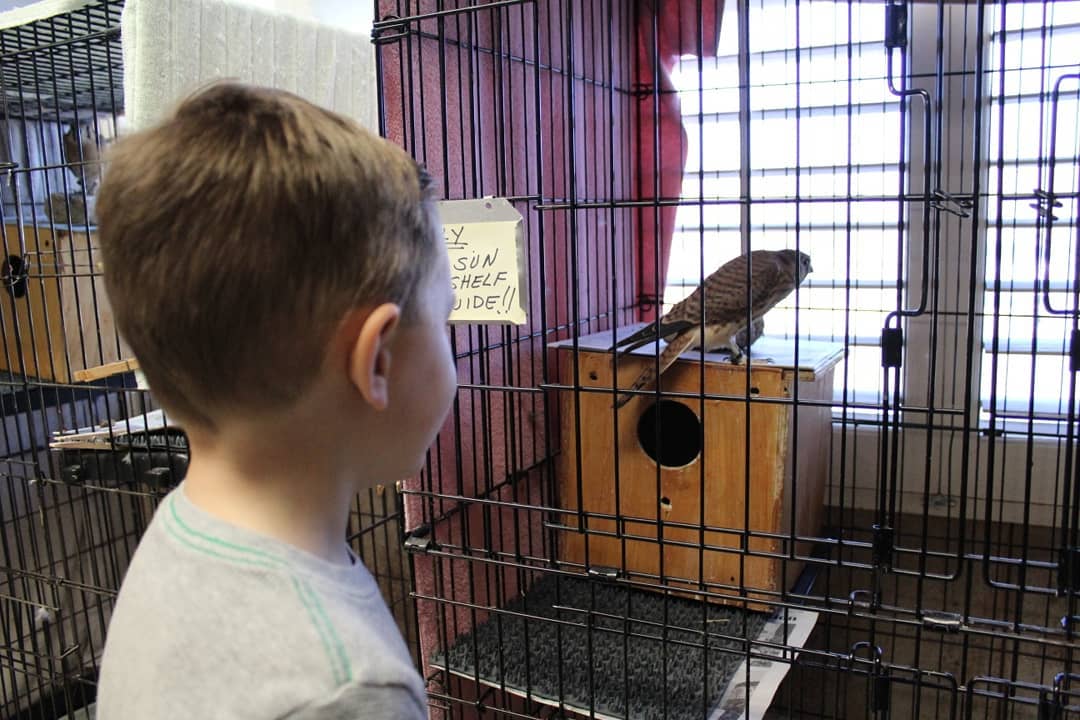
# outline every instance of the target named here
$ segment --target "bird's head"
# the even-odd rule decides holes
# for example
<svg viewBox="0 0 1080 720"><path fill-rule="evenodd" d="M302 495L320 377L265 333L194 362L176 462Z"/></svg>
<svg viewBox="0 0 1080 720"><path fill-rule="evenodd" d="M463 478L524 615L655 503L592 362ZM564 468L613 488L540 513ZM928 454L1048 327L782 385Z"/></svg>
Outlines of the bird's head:
<svg viewBox="0 0 1080 720"><path fill-rule="evenodd" d="M813 269L809 255L803 252L799 252L799 279L800 285L809 273L813 272Z"/></svg>
<svg viewBox="0 0 1080 720"><path fill-rule="evenodd" d="M803 252L790 249L781 251L789 265L792 277L796 279L797 284L801 284L806 279L807 275L813 271L809 255Z"/></svg>

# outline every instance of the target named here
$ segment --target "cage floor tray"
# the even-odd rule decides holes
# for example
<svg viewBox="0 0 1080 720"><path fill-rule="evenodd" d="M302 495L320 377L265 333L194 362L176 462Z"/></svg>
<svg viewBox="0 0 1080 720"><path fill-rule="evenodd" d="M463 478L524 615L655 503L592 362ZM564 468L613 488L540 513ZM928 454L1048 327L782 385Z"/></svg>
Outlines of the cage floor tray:
<svg viewBox="0 0 1080 720"><path fill-rule="evenodd" d="M568 577L548 576L534 584L528 592L455 641L447 654L440 653L431 660L435 668L516 694L544 704L557 705L560 696L568 709L602 718L686 718L718 720L762 717L794 657L775 662L756 658L747 667L745 640L797 647L803 647L818 616L812 612L789 612L786 618L675 597L665 599L662 594ZM766 646L753 645L755 655L770 654ZM707 653L702 630L709 630Z"/></svg>

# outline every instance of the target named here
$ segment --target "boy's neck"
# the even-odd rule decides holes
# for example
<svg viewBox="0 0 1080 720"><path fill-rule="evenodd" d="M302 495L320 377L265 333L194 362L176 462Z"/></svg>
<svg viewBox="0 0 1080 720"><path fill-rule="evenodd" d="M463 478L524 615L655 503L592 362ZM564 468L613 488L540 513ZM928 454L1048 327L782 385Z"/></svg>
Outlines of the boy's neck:
<svg viewBox="0 0 1080 720"><path fill-rule="evenodd" d="M345 541L350 509L360 483L354 466L350 467L345 454L326 446L325 438L293 426L287 434L267 432L264 427L257 433L232 432L215 434L214 438L189 431L191 458L184 484L184 493L190 501L205 512L234 525L280 540L328 561L340 564L350 563Z"/></svg>

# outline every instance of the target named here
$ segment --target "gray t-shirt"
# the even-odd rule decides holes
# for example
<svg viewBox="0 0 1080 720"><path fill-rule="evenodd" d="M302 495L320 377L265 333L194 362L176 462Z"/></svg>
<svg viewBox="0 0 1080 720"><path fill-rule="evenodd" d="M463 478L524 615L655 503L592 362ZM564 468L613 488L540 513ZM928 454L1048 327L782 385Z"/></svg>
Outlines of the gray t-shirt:
<svg viewBox="0 0 1080 720"><path fill-rule="evenodd" d="M232 526L200 510L185 497L182 484L164 500L139 544L121 588L107 633L98 689L97 716L98 720L237 719L358 719L417 720L427 717L424 687L373 578L360 561L351 567L333 564L274 539Z"/></svg>

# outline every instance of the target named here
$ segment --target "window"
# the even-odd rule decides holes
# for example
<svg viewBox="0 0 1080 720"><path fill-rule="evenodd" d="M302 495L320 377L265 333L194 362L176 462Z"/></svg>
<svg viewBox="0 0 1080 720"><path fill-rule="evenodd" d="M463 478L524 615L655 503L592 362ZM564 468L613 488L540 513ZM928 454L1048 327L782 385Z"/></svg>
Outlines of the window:
<svg viewBox="0 0 1080 720"><path fill-rule="evenodd" d="M1062 418L1068 411L1069 385L1068 357L1072 318L1055 312L1077 310L1073 294L1076 287L1078 161L1080 150L1080 2L1059 2L1051 4L1016 3L989 9L992 24L988 116L990 131L986 266L984 296L984 357L981 390L982 406L1006 419L1027 416L1032 409L1038 418ZM1050 208L1034 191L1053 192L1061 206ZM1049 222L1033 205L1039 205L1057 218ZM1057 162L1052 177L1049 158L1052 151ZM995 335L998 339L996 362L993 354ZM1055 87L1060 91L1055 105Z"/></svg>
<svg viewBox="0 0 1080 720"><path fill-rule="evenodd" d="M888 310L896 304L898 254L901 250L898 226L901 126L899 101L887 89L883 4L804 3L797 17L790 4L768 0L750 7L749 108L740 108L737 4L727 3L717 58L684 58L674 73L689 143L682 198L704 202L679 207L664 300L673 304L690 293L704 275L745 250L741 238L742 206L736 201L748 185L750 201L746 218L752 249L800 248L811 256L814 272L799 290L797 312L794 294L766 316L766 334L849 344L848 361L836 371L836 400L877 404L880 383L880 333ZM741 158L740 109L748 115L750 133L749 164L744 169Z"/></svg>
<svg viewBox="0 0 1080 720"><path fill-rule="evenodd" d="M743 250L744 224L752 248L799 247L810 254L815 270L800 292L797 312L794 294L766 317L766 333L848 344L848 363L837 368L835 401L880 405L881 380L879 338L887 313L897 307L899 266L913 289L918 284L922 205L898 203L900 193L923 194L921 171L925 152L941 153L933 188L970 196L975 181L971 157L978 151L981 161L978 235L984 269L977 299L983 351L974 364L983 415L1062 417L1068 406L1068 348L1073 319L1047 311L1039 284L1047 278L1047 297L1054 310L1074 310L1080 138L1080 2L987 4L984 42L979 43L976 5L933 4L912 5L911 83L936 93L938 22L944 23L942 133L923 149L921 102L912 101L905 123L898 97L889 92L884 3L756 0L749 5L749 65L739 70L737 3L727 4L717 58L684 58L674 73L689 143L682 198L695 202L680 207L665 294L667 304L683 299L705 275ZM970 277L971 222L949 217L937 221L942 247L935 272L945 314L968 312L964 278ZM939 402L958 408L962 401L966 326L945 320L936 328L940 375L953 374L948 398L938 386ZM1040 203L1035 191L1049 192L1051 142L1057 159L1052 189L1058 203L1050 227L1030 205ZM904 388L915 396L928 386L926 363L907 363ZM924 324L906 329L910 353L931 336ZM749 163L741 160L741 120L749 123ZM975 78L977 47L985 51L983 77ZM973 148L975 122L982 124L984 146ZM740 76L749 78L748 93L741 99ZM913 163L902 182L899 161ZM749 190L747 211L736 201ZM974 103L981 82L983 107ZM1049 242L1050 262L1041 262ZM891 75L900 80L899 60Z"/></svg>

